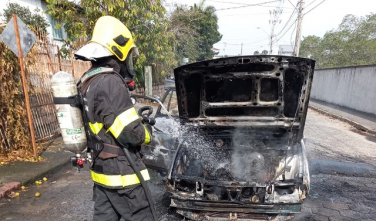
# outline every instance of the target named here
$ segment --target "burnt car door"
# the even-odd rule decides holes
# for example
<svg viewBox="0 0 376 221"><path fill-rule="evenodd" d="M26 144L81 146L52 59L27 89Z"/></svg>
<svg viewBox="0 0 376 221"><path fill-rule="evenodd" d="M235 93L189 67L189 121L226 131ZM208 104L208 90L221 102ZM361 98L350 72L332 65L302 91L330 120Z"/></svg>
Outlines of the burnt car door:
<svg viewBox="0 0 376 221"><path fill-rule="evenodd" d="M179 125L178 120L178 116L177 97L175 87L168 86L170 87L165 88L165 92L161 100L162 105L159 105L156 109L154 117L156 121L153 132L153 141L147 145L142 146L141 151L143 155L143 161L147 167L161 172L167 172L169 168L171 160L171 156L173 155L175 149L178 132Z"/></svg>

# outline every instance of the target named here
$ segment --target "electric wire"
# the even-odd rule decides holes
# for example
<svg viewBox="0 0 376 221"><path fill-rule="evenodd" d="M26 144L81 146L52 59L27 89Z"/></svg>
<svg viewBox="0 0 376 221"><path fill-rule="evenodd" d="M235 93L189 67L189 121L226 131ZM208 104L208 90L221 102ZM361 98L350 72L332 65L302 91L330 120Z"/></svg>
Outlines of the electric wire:
<svg viewBox="0 0 376 221"><path fill-rule="evenodd" d="M289 0L288 0L291 5L296 9L296 5L295 7L294 4Z"/></svg>
<svg viewBox="0 0 376 221"><path fill-rule="evenodd" d="M313 0L312 2L305 6L306 7L308 7L313 4L313 3L317 1L318 0Z"/></svg>
<svg viewBox="0 0 376 221"><path fill-rule="evenodd" d="M235 4L240 5L248 5L246 3L232 2L224 1L210 0L209 1L221 3Z"/></svg>
<svg viewBox="0 0 376 221"><path fill-rule="evenodd" d="M327 0L324 0L318 4L311 9L307 12L304 14L303 15L303 16L307 14L313 10Z"/></svg>
<svg viewBox="0 0 376 221"><path fill-rule="evenodd" d="M220 3L230 4L234 4L246 6L252 6L250 5L245 3L235 2L222 1L212 0L208 0L210 1ZM267 7L275 7L273 6L257 5L256 5L254 6ZM256 3L259 4L265 4L263 3ZM281 7L284 8L289 8L287 7Z"/></svg>
<svg viewBox="0 0 376 221"><path fill-rule="evenodd" d="M294 26L294 28L291 33L290 40L291 46L295 52L295 43L293 43L292 38L294 32L296 28L296 26Z"/></svg>
<svg viewBox="0 0 376 221"><path fill-rule="evenodd" d="M254 45L259 42L261 42L267 40L269 40L264 38L256 41L243 43L243 46L246 45ZM226 41L226 45L242 45L241 43L227 43Z"/></svg>
<svg viewBox="0 0 376 221"><path fill-rule="evenodd" d="M221 17L224 16L247 16L256 15L260 15L271 14L269 13L258 13L254 14L235 14L221 15ZM290 11L289 11L285 13L290 13Z"/></svg>
<svg viewBox="0 0 376 221"><path fill-rule="evenodd" d="M279 0L276 0L272 1L266 2L254 4L245 5L236 7L223 8L214 10L217 11L225 10L234 9L247 7L256 6L260 6L266 4L277 2L279 2Z"/></svg>
<svg viewBox="0 0 376 221"><path fill-rule="evenodd" d="M296 10L296 6L294 10L295 11L293 11L288 20L285 24L283 28L281 29L277 35L277 36L282 33L282 32L286 27L291 20L291 19L295 14Z"/></svg>
<svg viewBox="0 0 376 221"><path fill-rule="evenodd" d="M221 42L233 41L246 40L254 40L258 41L259 40L264 39L264 37L252 39L248 38L244 38L245 37L241 38L227 38L221 39Z"/></svg>
<svg viewBox="0 0 376 221"><path fill-rule="evenodd" d="M291 24L289 28L285 31L283 35L279 37L276 41L277 42L284 36L285 36L286 33L290 30L292 26L296 24L297 20L296 18L294 22L294 23Z"/></svg>
<svg viewBox="0 0 376 221"><path fill-rule="evenodd" d="M252 42L245 43L242 45L250 45L260 42L267 40L269 39L262 39Z"/></svg>

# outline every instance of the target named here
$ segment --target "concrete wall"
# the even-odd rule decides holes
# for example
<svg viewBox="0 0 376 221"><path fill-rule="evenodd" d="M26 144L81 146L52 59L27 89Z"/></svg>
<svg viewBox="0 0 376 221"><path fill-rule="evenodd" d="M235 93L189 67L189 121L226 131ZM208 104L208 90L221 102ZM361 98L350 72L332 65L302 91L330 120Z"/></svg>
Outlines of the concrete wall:
<svg viewBox="0 0 376 221"><path fill-rule="evenodd" d="M311 94L311 98L346 107L367 113L376 115L376 65L368 66L357 66L351 67L315 70Z"/></svg>

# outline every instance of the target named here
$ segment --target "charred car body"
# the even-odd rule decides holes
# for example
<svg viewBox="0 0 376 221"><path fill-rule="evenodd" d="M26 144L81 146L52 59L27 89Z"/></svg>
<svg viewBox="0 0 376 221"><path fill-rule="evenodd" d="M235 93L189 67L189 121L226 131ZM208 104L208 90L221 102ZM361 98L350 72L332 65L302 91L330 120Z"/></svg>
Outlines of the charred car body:
<svg viewBox="0 0 376 221"><path fill-rule="evenodd" d="M300 211L300 206L309 191L309 173L303 138L303 134L315 62L309 59L281 56L264 56L234 57L205 61L182 66L174 70L179 116L179 135L174 138L156 133L161 143L172 156L167 161L169 168L167 180L167 187L171 197L171 205L179 214L194 220L216 220L285 219Z"/></svg>

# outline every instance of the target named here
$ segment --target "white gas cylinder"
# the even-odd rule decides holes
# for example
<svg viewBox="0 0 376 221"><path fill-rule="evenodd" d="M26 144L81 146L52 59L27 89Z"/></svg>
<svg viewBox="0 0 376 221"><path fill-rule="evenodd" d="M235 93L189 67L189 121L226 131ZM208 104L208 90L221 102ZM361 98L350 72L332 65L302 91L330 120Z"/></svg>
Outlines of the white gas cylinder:
<svg viewBox="0 0 376 221"><path fill-rule="evenodd" d="M87 146L87 140L85 132L81 109L77 107L73 107L69 104L56 104L57 116L63 139L66 149L76 154L80 154ZM60 71L52 76L51 83L54 97L59 98L67 97L77 95L78 93L75 81L72 75L66 72Z"/></svg>

